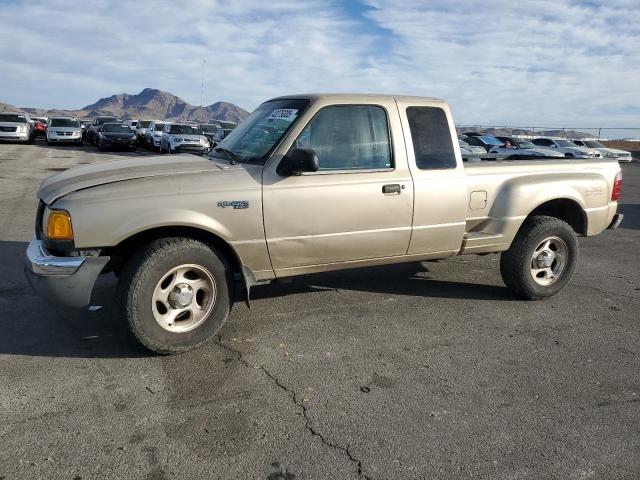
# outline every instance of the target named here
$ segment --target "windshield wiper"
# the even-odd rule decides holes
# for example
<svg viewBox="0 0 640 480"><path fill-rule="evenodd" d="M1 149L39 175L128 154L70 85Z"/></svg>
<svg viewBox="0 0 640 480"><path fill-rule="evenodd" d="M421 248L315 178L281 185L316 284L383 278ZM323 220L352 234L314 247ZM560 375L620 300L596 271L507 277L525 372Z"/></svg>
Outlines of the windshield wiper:
<svg viewBox="0 0 640 480"><path fill-rule="evenodd" d="M214 152L218 152L223 154L230 162L233 166L237 163L234 157L234 153L231 151L223 147L216 147L215 149L214 147Z"/></svg>

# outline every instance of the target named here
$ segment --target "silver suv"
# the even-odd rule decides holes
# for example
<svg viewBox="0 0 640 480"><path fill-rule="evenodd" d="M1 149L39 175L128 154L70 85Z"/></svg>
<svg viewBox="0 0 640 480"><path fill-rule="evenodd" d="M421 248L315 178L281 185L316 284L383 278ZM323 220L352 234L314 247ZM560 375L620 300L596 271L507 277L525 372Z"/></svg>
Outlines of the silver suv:
<svg viewBox="0 0 640 480"><path fill-rule="evenodd" d="M35 136L34 127L28 114L22 113L0 113L0 140L5 140L20 141L28 143L33 143Z"/></svg>
<svg viewBox="0 0 640 480"><path fill-rule="evenodd" d="M183 151L198 152L207 151L211 146L208 138L203 133L201 129L197 124L181 123L166 123L162 133L160 149L161 153L166 152L171 154Z"/></svg>

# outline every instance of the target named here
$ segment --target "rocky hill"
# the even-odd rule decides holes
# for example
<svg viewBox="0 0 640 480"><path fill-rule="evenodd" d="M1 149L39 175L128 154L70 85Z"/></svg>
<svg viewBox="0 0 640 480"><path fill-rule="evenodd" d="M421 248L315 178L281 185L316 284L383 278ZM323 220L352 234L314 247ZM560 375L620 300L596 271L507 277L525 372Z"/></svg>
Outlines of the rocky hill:
<svg viewBox="0 0 640 480"><path fill-rule="evenodd" d="M139 93L133 95L125 93L103 98L94 103L79 110L47 110L27 107L17 108L8 104L0 103L0 111L23 111L33 115L43 116L62 115L70 115L82 118L90 118L100 115L114 115L126 118L158 119L162 120L207 122L213 120L220 120L240 122L250 113L240 107L227 102L217 102L206 107L194 106L174 95L157 89L146 88Z"/></svg>

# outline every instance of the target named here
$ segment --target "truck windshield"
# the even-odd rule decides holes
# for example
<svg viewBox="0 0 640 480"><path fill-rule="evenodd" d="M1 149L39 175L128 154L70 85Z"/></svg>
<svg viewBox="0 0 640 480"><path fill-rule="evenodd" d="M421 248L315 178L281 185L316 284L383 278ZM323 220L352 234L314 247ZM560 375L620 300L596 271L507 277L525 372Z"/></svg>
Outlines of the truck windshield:
<svg viewBox="0 0 640 480"><path fill-rule="evenodd" d="M226 136L222 142L212 151L211 155L217 158L233 159L234 161L264 163L271 152L299 117L309 103L309 99L284 99L270 101L263 103L248 117Z"/></svg>

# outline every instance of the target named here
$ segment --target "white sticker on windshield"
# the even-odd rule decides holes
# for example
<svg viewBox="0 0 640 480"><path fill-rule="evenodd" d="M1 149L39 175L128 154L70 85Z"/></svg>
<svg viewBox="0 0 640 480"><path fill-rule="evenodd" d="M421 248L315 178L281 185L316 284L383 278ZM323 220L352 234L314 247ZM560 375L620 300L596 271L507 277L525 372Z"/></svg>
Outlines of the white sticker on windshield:
<svg viewBox="0 0 640 480"><path fill-rule="evenodd" d="M278 119L288 121L293 121L297 115L298 109L276 109L269 115L268 119Z"/></svg>

